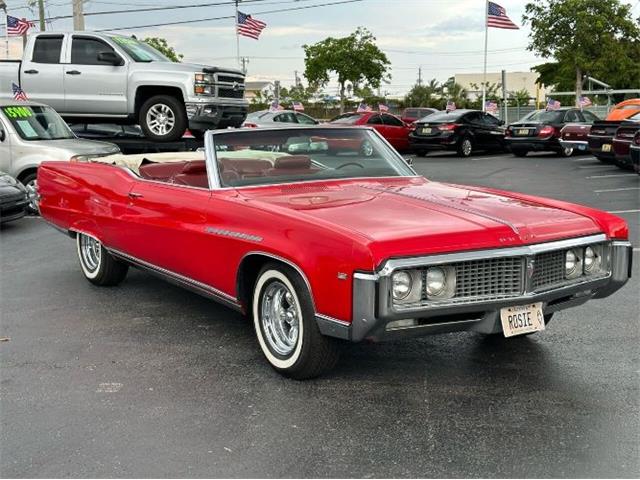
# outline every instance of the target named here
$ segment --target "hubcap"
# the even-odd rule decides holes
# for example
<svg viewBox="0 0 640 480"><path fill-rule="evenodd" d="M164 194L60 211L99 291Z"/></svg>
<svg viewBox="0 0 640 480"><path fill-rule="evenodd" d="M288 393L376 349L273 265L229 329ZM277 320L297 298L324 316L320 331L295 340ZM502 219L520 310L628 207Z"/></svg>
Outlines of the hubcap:
<svg viewBox="0 0 640 480"><path fill-rule="evenodd" d="M564 155L568 157L569 156L571 156L573 152L573 148L569 147L564 149Z"/></svg>
<svg viewBox="0 0 640 480"><path fill-rule="evenodd" d="M29 209L33 212L39 212L38 200L37 187L37 181L34 179L29 182L25 185L25 189L26 189L29 201Z"/></svg>
<svg viewBox="0 0 640 480"><path fill-rule="evenodd" d="M175 115L172 109L166 104L159 103L152 106L148 111L146 115L146 122L148 127L154 134L163 136L169 133L173 128L175 124Z"/></svg>
<svg viewBox="0 0 640 480"><path fill-rule="evenodd" d="M100 242L93 238L86 235L81 235L80 240L80 251L83 263L86 269L92 272L96 271L99 268L101 256L101 247Z"/></svg>
<svg viewBox="0 0 640 480"><path fill-rule="evenodd" d="M466 156L470 155L472 148L471 142L467 139L466 138L463 142L462 147L463 152L465 156Z"/></svg>
<svg viewBox="0 0 640 480"><path fill-rule="evenodd" d="M261 321L265 337L270 347L277 353L283 356L287 356L293 352L298 340L300 321L300 313L299 308L289 288L279 281L274 281L267 286L262 298L261 307Z"/></svg>

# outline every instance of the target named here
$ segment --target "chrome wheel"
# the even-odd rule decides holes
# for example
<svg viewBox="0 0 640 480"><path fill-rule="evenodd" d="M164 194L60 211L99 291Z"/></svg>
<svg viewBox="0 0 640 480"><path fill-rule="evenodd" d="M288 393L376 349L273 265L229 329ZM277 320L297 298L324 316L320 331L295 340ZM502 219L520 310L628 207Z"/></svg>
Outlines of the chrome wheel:
<svg viewBox="0 0 640 480"><path fill-rule="evenodd" d="M570 157L573 153L573 148L571 147L567 147L563 148L563 153L562 151L563 156L568 157Z"/></svg>
<svg viewBox="0 0 640 480"><path fill-rule="evenodd" d="M90 272L95 272L100 267L101 255L101 245L99 241L86 235L80 234L81 236L79 240L79 248L81 259L85 268Z"/></svg>
<svg viewBox="0 0 640 480"><path fill-rule="evenodd" d="M470 140L468 139L463 139L461 149L464 156L468 156L471 154L472 150L472 144Z"/></svg>
<svg viewBox="0 0 640 480"><path fill-rule="evenodd" d="M167 105L162 103L158 103L151 106L147 112L146 117L146 122L149 129L153 134L161 136L166 135L173 130L176 120L174 111Z"/></svg>
<svg viewBox="0 0 640 480"><path fill-rule="evenodd" d="M291 354L295 348L298 341L300 327L301 315L300 310L292 293L285 284L277 280L270 283L265 289L261 302L260 319L264 333L264 336L270 347L276 353L282 356L287 356Z"/></svg>
<svg viewBox="0 0 640 480"><path fill-rule="evenodd" d="M37 187L37 180L34 178L25 184L25 188L27 192L29 203L27 208L29 213L38 214L39 212L38 198Z"/></svg>

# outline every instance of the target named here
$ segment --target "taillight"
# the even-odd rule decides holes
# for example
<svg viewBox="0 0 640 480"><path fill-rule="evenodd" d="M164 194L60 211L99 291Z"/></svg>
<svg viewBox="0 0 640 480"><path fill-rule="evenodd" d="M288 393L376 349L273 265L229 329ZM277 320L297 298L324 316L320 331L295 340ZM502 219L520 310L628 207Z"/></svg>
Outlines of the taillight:
<svg viewBox="0 0 640 480"><path fill-rule="evenodd" d="M543 126L538 133L538 137L549 137L557 134L557 129L552 126L546 125L548 126Z"/></svg>
<svg viewBox="0 0 640 480"><path fill-rule="evenodd" d="M443 124L439 126L438 125L439 130L444 131L452 131L460 125L458 124L453 123L451 124Z"/></svg>
<svg viewBox="0 0 640 480"><path fill-rule="evenodd" d="M630 139L634 138L635 132L635 131L624 130L620 129L616 134L617 139L618 138L625 139Z"/></svg>
<svg viewBox="0 0 640 480"><path fill-rule="evenodd" d="M254 123L246 122L245 121L242 125L243 127L250 128L258 128L258 125Z"/></svg>

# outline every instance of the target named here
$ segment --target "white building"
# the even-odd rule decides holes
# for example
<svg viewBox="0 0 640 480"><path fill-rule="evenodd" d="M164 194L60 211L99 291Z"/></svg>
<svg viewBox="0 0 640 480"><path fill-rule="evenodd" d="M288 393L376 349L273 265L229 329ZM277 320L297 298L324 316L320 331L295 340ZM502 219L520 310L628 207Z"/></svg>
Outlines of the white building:
<svg viewBox="0 0 640 480"><path fill-rule="evenodd" d="M544 101L547 92L543 84L539 86L536 82L538 75L536 72L524 71L526 72L506 72L506 86L508 92L514 92L525 89L533 99L537 98ZM469 98L473 100L482 96L481 86L483 81L483 74L481 73L458 73L454 75L455 81L467 90ZM502 76L501 72L487 72L486 77L488 84L502 84ZM502 89L499 89L499 95L502 96Z"/></svg>

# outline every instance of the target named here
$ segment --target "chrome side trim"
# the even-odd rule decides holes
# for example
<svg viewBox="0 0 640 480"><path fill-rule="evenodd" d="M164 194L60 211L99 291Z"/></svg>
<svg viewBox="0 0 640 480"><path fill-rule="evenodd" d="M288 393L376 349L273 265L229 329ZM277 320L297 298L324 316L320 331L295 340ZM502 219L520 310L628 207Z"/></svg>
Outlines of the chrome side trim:
<svg viewBox="0 0 640 480"><path fill-rule="evenodd" d="M236 298L206 284L164 268L145 261L116 249L109 248L105 246L109 253L118 258L127 262L131 263L135 266L160 276L171 282L187 288L197 293L220 302L238 311L241 311L241 307Z"/></svg>
<svg viewBox="0 0 640 480"><path fill-rule="evenodd" d="M388 260L383 263L377 274L382 277L389 276L397 269L464 261L512 256L529 256L545 252L578 246L593 243L605 242L607 238L605 234L598 234L589 236L524 246L486 250L479 250L456 253L444 254L439 254L427 256L393 259Z"/></svg>
<svg viewBox="0 0 640 480"><path fill-rule="evenodd" d="M356 272L353 274L353 278L356 279L368 280L377 281L379 277L377 274L373 274L360 272Z"/></svg>

